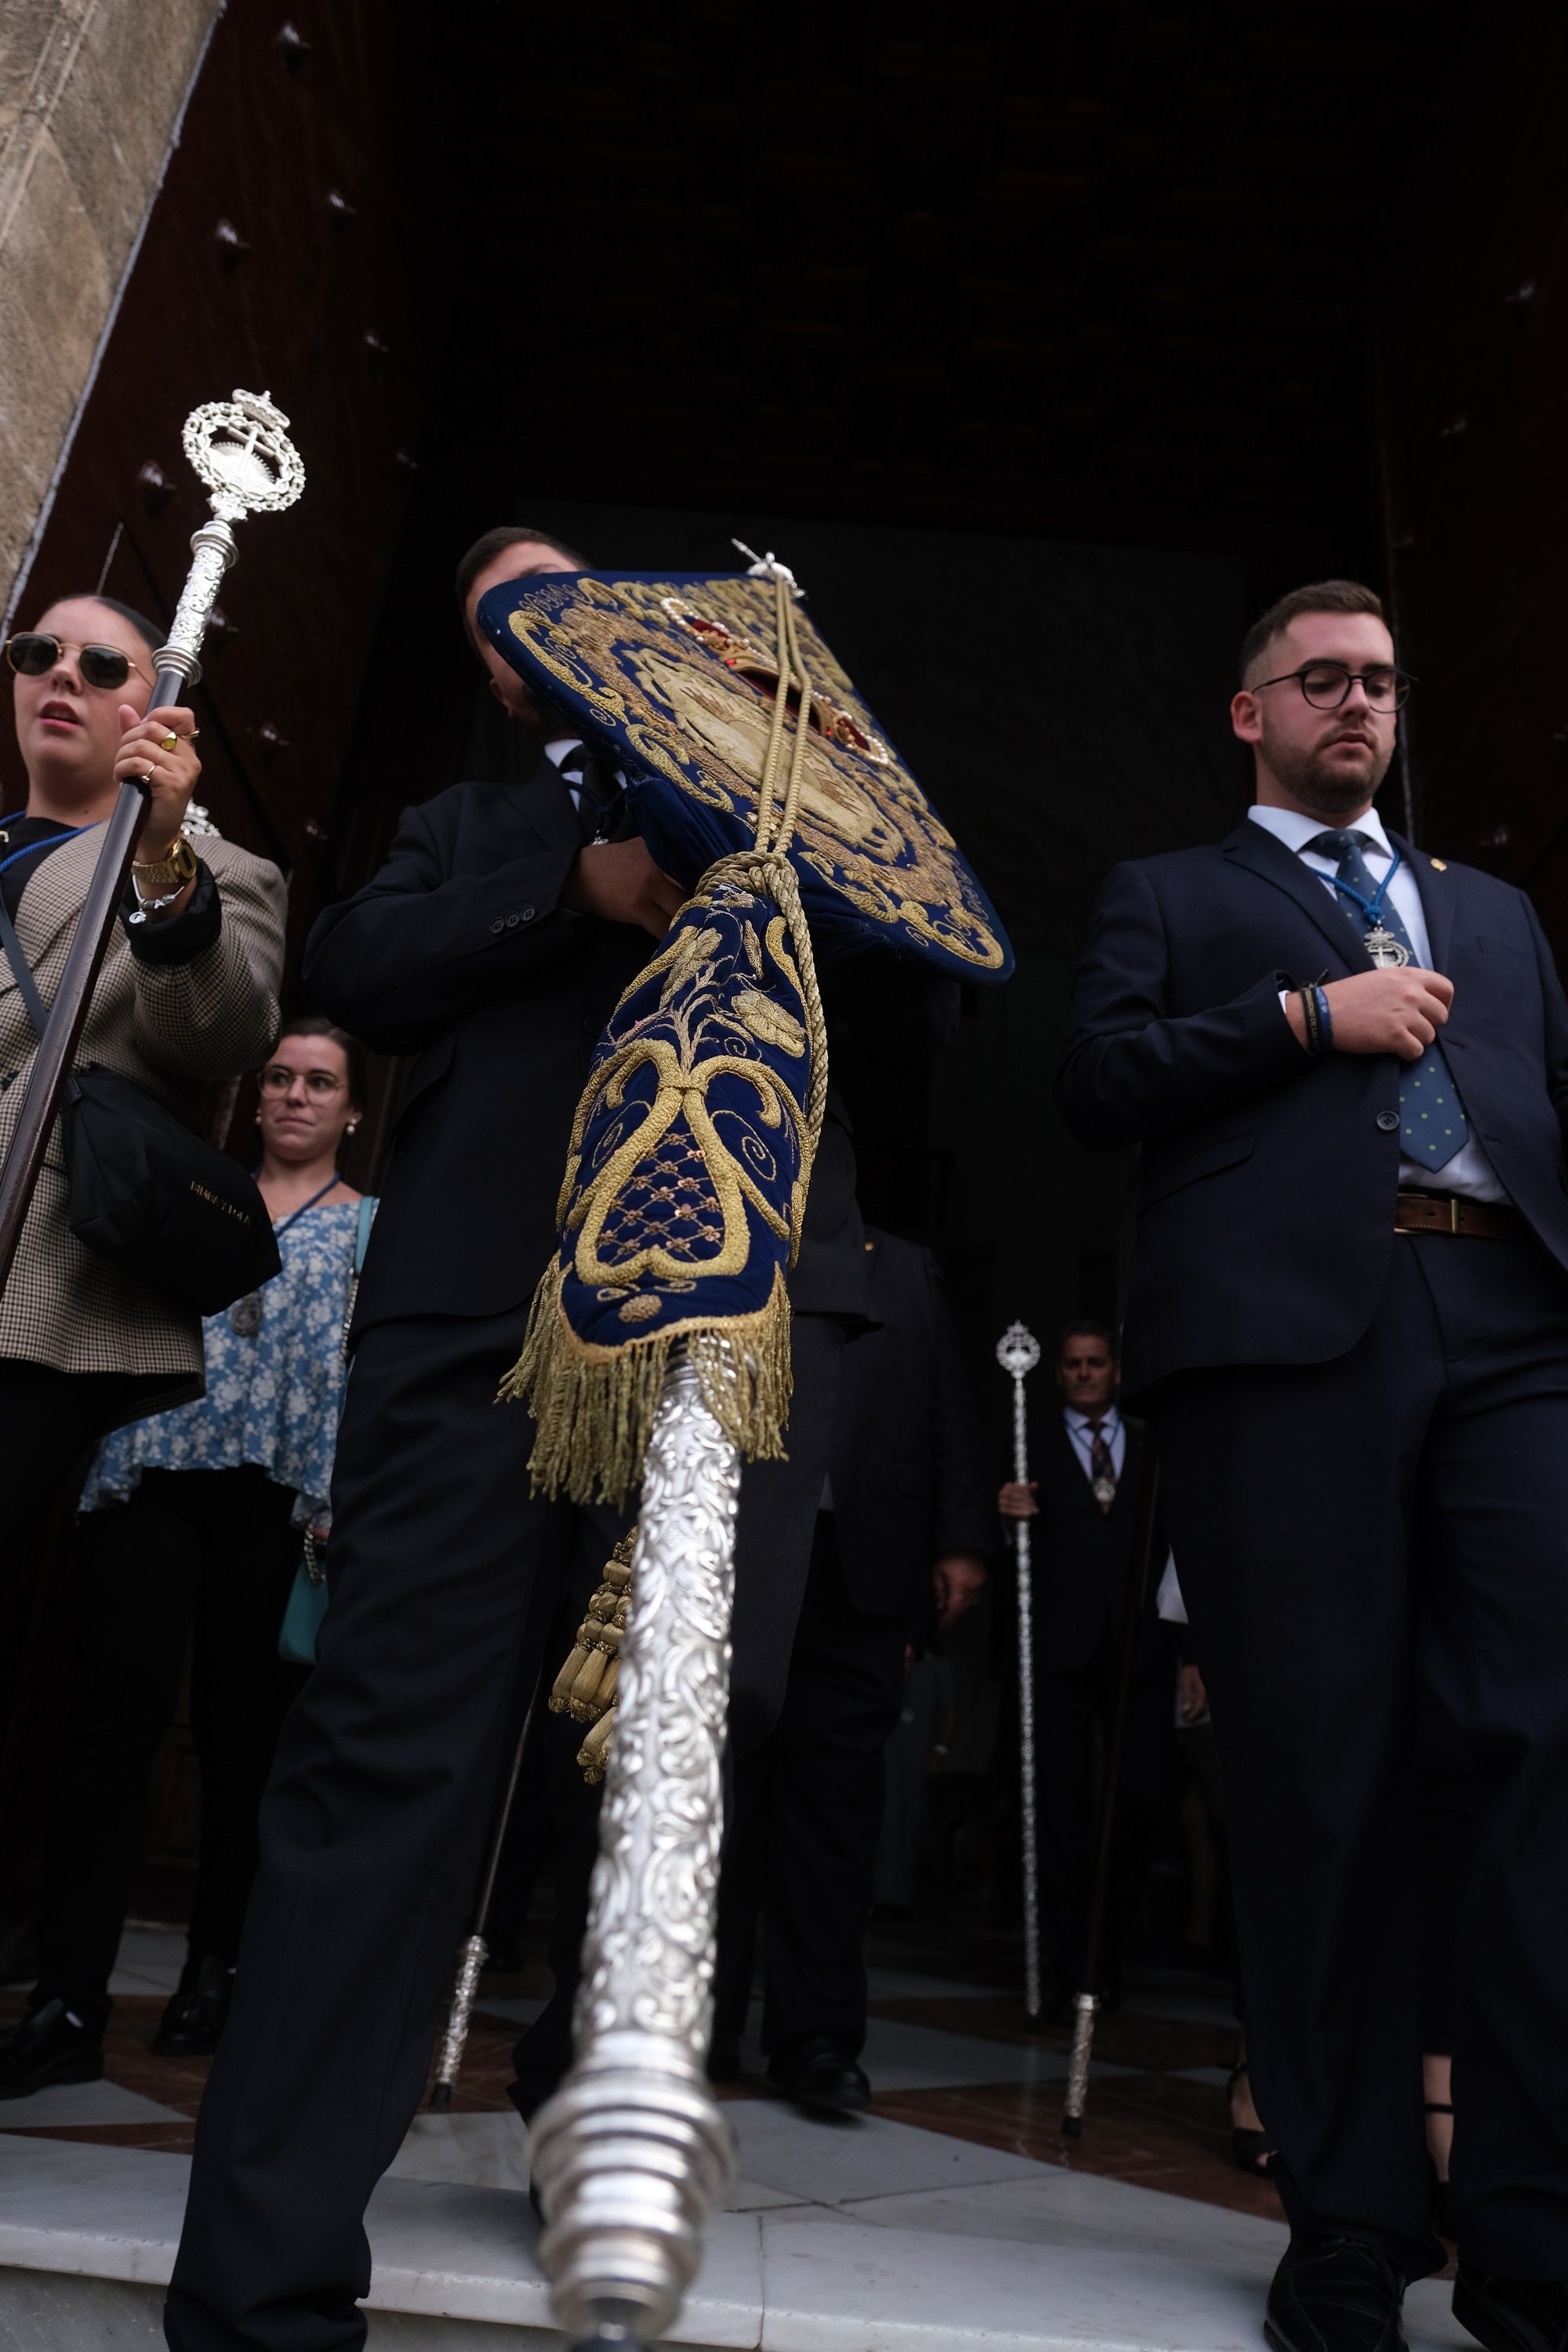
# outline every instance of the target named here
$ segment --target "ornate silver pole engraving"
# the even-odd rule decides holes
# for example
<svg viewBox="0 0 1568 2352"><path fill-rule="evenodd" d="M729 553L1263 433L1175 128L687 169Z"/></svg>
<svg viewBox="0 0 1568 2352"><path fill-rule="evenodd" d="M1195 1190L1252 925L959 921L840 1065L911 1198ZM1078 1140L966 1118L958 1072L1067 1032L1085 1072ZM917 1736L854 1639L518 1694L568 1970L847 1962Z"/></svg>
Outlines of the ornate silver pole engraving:
<svg viewBox="0 0 1568 2352"><path fill-rule="evenodd" d="M1025 1928L1026 2009L1030 2020L1038 2020L1042 2005L1037 1823L1030 1522L1021 1518L1014 1523L1017 1586L1020 1757ZM1022 1322L1013 1322L996 1345L997 1360L1014 1381L1014 1475L1019 1485L1028 1480L1027 1435L1025 1381L1040 1360L1040 1345Z"/></svg>
<svg viewBox="0 0 1568 2352"><path fill-rule="evenodd" d="M442 2039L437 2070L436 2090L447 2090L442 2108L448 2103L450 2089L459 2073L479 1983L488 1957L488 1947L482 1935L474 1934L460 1948L458 1969L453 1993L447 2025Z"/></svg>
<svg viewBox="0 0 1568 2352"><path fill-rule="evenodd" d="M186 456L211 493L213 519L195 532L191 542L194 560L179 601L167 642L154 660L158 673L174 672L188 686L200 682L199 651L224 575L238 555L232 526L257 511L278 511L294 503L303 490L306 470L286 435L289 419L272 404L268 394L256 395L237 389L231 403L207 403L187 416L183 437Z"/></svg>
<svg viewBox="0 0 1568 2352"><path fill-rule="evenodd" d="M561 2089L534 2119L531 2161L549 2224L540 2247L560 2326L587 2342L637 2349L668 2332L700 2260L702 2224L733 2175L731 2135L706 2082L722 1809L721 1767L726 1729L739 1454L704 1403L696 1373L682 1357L668 1376L647 1448L612 1743L575 2023L576 2060Z"/></svg>

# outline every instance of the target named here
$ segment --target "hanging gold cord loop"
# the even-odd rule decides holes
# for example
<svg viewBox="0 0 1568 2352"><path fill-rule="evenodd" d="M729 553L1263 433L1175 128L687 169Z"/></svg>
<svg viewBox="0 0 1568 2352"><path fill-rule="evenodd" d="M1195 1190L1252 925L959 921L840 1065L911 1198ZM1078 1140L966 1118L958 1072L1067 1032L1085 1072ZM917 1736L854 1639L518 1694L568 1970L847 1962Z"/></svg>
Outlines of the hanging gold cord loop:
<svg viewBox="0 0 1568 2352"><path fill-rule="evenodd" d="M816 979L812 942L795 872L787 856L798 817L814 697L796 628L792 587L783 576L774 575L777 681L771 726L759 783L754 846L714 861L700 879L696 894L705 894L722 883L773 898L785 919L795 961L808 1035L810 1080L801 1181L802 1198L808 1185L821 1129L827 1083L826 1021ZM569 1714L590 1727L576 1760L590 1786L602 1780L606 1770L616 1710L619 1649L632 1600L631 1571L636 1528L616 1546L568 1657L556 1678L550 1702L552 1711ZM799 689L797 719L782 805L775 807L792 685ZM688 1341L695 1356L709 1353L702 1339ZM792 1234L791 1265L798 1249L799 1233Z"/></svg>

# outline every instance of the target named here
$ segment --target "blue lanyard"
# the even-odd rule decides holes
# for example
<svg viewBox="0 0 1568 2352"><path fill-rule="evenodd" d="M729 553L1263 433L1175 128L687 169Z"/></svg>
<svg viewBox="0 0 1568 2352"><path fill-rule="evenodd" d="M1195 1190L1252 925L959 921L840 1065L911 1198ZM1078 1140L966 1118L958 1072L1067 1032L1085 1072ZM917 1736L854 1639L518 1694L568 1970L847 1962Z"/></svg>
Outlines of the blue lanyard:
<svg viewBox="0 0 1568 2352"><path fill-rule="evenodd" d="M280 1238L310 1209L319 1203L341 1181L340 1175L335 1171L333 1177L309 1201L274 1229L277 1237Z"/></svg>
<svg viewBox="0 0 1568 2352"><path fill-rule="evenodd" d="M1392 851L1390 866L1370 900L1353 886L1344 881L1336 874L1321 877L1331 882L1336 888L1356 902L1363 910L1369 927L1379 926L1384 899L1401 861L1401 853L1396 846Z"/></svg>
<svg viewBox="0 0 1568 2352"><path fill-rule="evenodd" d="M94 825L84 826L65 830L18 848L0 861L0 875L22 858L37 851L57 847L89 830L95 829ZM19 821L26 813L23 811L0 819L0 833L8 824Z"/></svg>

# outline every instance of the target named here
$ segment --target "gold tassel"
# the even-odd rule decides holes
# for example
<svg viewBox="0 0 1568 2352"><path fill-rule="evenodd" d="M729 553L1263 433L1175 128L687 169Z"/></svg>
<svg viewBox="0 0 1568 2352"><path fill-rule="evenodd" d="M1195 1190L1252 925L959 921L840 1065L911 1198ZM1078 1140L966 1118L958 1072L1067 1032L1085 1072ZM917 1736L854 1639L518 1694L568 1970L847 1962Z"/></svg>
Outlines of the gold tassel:
<svg viewBox="0 0 1568 2352"><path fill-rule="evenodd" d="M537 1287L521 1356L499 1390L499 1401L525 1401L536 1417L537 1437L530 1465L534 1490L552 1496L563 1493L580 1505L604 1500L619 1506L641 1475L643 1457L674 1348L681 1345L698 1373L705 1403L745 1459L782 1459L792 1387L789 1301L783 1269L776 1267L771 1298L760 1312L705 1326L693 1319L611 1349L582 1342L561 1307L561 1268L552 1265Z"/></svg>
<svg viewBox="0 0 1568 2352"><path fill-rule="evenodd" d="M575 1644L554 1681L549 1703L552 1712L570 1714L583 1722L595 1723L611 1705L618 1673L618 1650L630 1594L630 1564L637 1535L634 1528L616 1545L576 1636Z"/></svg>
<svg viewBox="0 0 1568 2352"><path fill-rule="evenodd" d="M616 1546L577 1635L576 1643L557 1677L549 1702L552 1712L567 1713L591 1727L576 1759L589 1786L601 1782L606 1770L619 1674L619 1649L631 1597L631 1561L637 1532L634 1527Z"/></svg>
<svg viewBox="0 0 1568 2352"><path fill-rule="evenodd" d="M607 1767L610 1743L616 1714L613 1708L601 1717L586 1736L576 1759L589 1786L596 1785L604 1780Z"/></svg>

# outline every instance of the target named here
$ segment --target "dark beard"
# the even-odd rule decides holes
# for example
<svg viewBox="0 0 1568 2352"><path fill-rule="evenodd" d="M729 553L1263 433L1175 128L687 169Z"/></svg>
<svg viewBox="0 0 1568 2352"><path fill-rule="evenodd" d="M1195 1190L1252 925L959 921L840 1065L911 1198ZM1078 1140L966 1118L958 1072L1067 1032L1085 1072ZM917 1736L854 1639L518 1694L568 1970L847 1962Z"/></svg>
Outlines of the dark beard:
<svg viewBox="0 0 1568 2352"><path fill-rule="evenodd" d="M1342 773L1319 756L1293 757L1279 747L1268 746L1268 757L1274 773L1303 807L1331 824L1360 813L1374 797L1388 771L1393 753L1393 743L1369 773L1356 779Z"/></svg>

